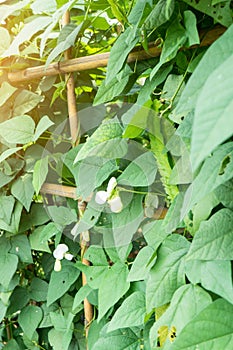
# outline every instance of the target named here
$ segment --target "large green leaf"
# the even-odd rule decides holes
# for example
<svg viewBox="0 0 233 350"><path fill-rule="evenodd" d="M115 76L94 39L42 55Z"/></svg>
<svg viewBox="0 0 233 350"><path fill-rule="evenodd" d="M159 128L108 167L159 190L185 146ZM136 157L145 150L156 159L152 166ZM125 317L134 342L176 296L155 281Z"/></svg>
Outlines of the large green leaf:
<svg viewBox="0 0 233 350"><path fill-rule="evenodd" d="M98 90L94 100L94 105L96 105L110 101L115 98L115 97L120 95L128 83L130 77L133 73L131 69L128 65L126 65L121 72L108 83L106 85L106 81L103 81Z"/></svg>
<svg viewBox="0 0 233 350"><path fill-rule="evenodd" d="M233 26L231 26L222 36L211 45L205 54L198 66L193 73L190 78L182 94L178 104L176 108L173 112L172 119L177 122L181 123L181 117L186 115L195 108L197 99L207 79L216 68L217 68L226 60L232 55L233 45L232 37L233 33Z"/></svg>
<svg viewBox="0 0 233 350"><path fill-rule="evenodd" d="M142 326L144 322L144 318L146 313L145 300L145 296L143 292L137 291L132 294L127 298L125 299L121 305L117 310L113 316L113 317L108 325L108 333L117 329L130 327L130 328L138 326Z"/></svg>
<svg viewBox="0 0 233 350"><path fill-rule="evenodd" d="M145 20L144 24L146 29L149 30L154 30L169 20L174 10L174 6L175 2L174 0L159 0L152 10L149 15Z"/></svg>
<svg viewBox="0 0 233 350"><path fill-rule="evenodd" d="M53 271L50 278L48 290L47 303L48 306L65 294L71 286L76 281L79 276L80 272L77 268L74 267L72 263L63 260L62 265L62 270L58 272Z"/></svg>
<svg viewBox="0 0 233 350"><path fill-rule="evenodd" d="M34 300L38 302L45 301L47 300L48 287L48 283L45 281L37 277L34 277L32 280L29 291L30 291L30 299Z"/></svg>
<svg viewBox="0 0 233 350"><path fill-rule="evenodd" d="M233 305L222 299L218 299L209 305L203 310L192 320L188 323L177 337L175 341L172 346L172 349L177 350L195 350L198 348L201 350L218 350L222 349L227 350L232 350L233 328Z"/></svg>
<svg viewBox="0 0 233 350"><path fill-rule="evenodd" d="M76 24L71 23L62 28L60 35L60 39L57 45L50 53L48 57L46 62L46 66L47 66L57 57L66 50L70 48L70 47L74 45L76 38L80 31L83 25L83 23L77 26Z"/></svg>
<svg viewBox="0 0 233 350"><path fill-rule="evenodd" d="M87 278L87 282L90 287L94 289L98 289L98 301L99 309L98 320L101 320L110 308L126 293L130 286L130 282L127 282L128 269L126 265L118 260L113 266L109 266L107 262L106 262L101 265L88 267L79 263L76 264L85 274ZM114 288L111 287L114 285Z"/></svg>
<svg viewBox="0 0 233 350"><path fill-rule="evenodd" d="M144 213L142 203L142 195L134 195L133 197L126 195L124 197L122 192L121 198L123 203L123 210L119 213L112 213L112 224L114 243L116 247L126 246L131 242L132 238L139 226L144 217Z"/></svg>
<svg viewBox="0 0 233 350"><path fill-rule="evenodd" d="M78 153L73 163L75 163L83 159L88 157L95 156L102 157L107 159L118 158L123 157L127 151L127 141L121 138L122 134L122 128L117 118L109 120L105 120L97 129L87 140L86 142Z"/></svg>
<svg viewBox="0 0 233 350"><path fill-rule="evenodd" d="M146 279L148 277L149 271L151 267L151 263L150 261L154 251L153 247L148 246L141 248L135 259L129 273L128 278L127 280L131 282L132 281L138 281Z"/></svg>
<svg viewBox="0 0 233 350"><path fill-rule="evenodd" d="M198 97L195 113L192 132L191 155L191 160L195 171L200 164L217 146L230 137L233 133L233 118L228 117L233 114L233 102L232 98L233 94L233 75L228 73L233 70L233 55L232 55L227 59L216 69L211 74L206 81Z"/></svg>
<svg viewBox="0 0 233 350"><path fill-rule="evenodd" d="M183 45L186 42L187 38L185 29L181 26L178 16L170 25L167 30L166 38L163 47L159 62L153 69L150 74L150 79L154 79L153 78L158 71L161 66L165 63L168 62L175 57L178 51Z"/></svg>
<svg viewBox="0 0 233 350"><path fill-rule="evenodd" d="M24 175L20 177L12 184L11 191L12 195L21 202L26 209L28 212L29 210L31 205L32 199L34 193L34 189L32 183L32 175L30 174L24 174Z"/></svg>
<svg viewBox="0 0 233 350"><path fill-rule="evenodd" d="M6 221L0 219L0 227L1 229L9 232L14 234L18 233L21 216L23 207L21 203L18 201L17 200L12 213L10 224L8 225Z"/></svg>
<svg viewBox="0 0 233 350"><path fill-rule="evenodd" d="M151 268L146 288L146 296L147 312L149 313L155 307L159 307L169 302L173 295L176 290L185 283L184 266L184 260L183 258L186 254L189 248L189 242L183 237L175 234L168 237L161 246L158 251L157 259L155 265Z"/></svg>
<svg viewBox="0 0 233 350"><path fill-rule="evenodd" d="M0 204L1 210L0 215L0 219L3 219L8 225L10 224L12 212L14 207L15 201L14 197L10 195L11 196L7 196L1 195L0 198Z"/></svg>
<svg viewBox="0 0 233 350"><path fill-rule="evenodd" d="M3 82L0 89L0 106L4 105L4 104L13 94L13 93L18 89L12 86L7 82Z"/></svg>
<svg viewBox="0 0 233 350"><path fill-rule="evenodd" d="M7 149L7 150L3 152L0 156L0 162L4 161L6 159L18 151L22 149L22 147L15 147L13 148Z"/></svg>
<svg viewBox="0 0 233 350"><path fill-rule="evenodd" d="M107 84L113 79L114 79L117 74L122 68L126 60L129 53L139 41L140 35L139 29L135 26L132 25L126 29L124 33L119 36L111 50L110 57L108 62L107 71L106 84Z"/></svg>
<svg viewBox="0 0 233 350"><path fill-rule="evenodd" d="M33 305L28 305L21 311L18 320L19 324L23 330L23 331L27 336L30 340L33 336L33 332L34 333L39 324L42 319L43 315L41 308L37 306Z"/></svg>
<svg viewBox="0 0 233 350"><path fill-rule="evenodd" d="M232 197L233 189L233 180L231 180L223 184L216 188L216 189L214 192L218 200L226 207L233 209L233 195Z"/></svg>
<svg viewBox="0 0 233 350"><path fill-rule="evenodd" d="M18 257L14 254L10 254L12 253L5 252L5 253L0 255L0 280L2 285L6 288L7 288L13 276L16 271L18 263Z"/></svg>
<svg viewBox="0 0 233 350"><path fill-rule="evenodd" d="M135 333L130 329L117 330L113 332L107 333L107 324L106 327L103 328L100 333L99 338L92 348L92 350L107 350L111 349L117 350L139 350L140 348L139 340Z"/></svg>
<svg viewBox="0 0 233 350"><path fill-rule="evenodd" d="M149 186L154 182L157 171L157 166L155 158L152 152L145 152L130 163L129 165L118 178L117 180L119 184L127 185L132 186L139 186L143 187L145 186Z"/></svg>
<svg viewBox="0 0 233 350"><path fill-rule="evenodd" d="M51 18L47 16L39 16L35 18L34 18L29 22L25 24L23 28L19 33L14 39L9 48L4 52L3 57L7 57L13 55L18 55L20 54L19 49L20 45L24 42L30 40L31 37L35 34L42 30L51 22Z"/></svg>
<svg viewBox="0 0 233 350"><path fill-rule="evenodd" d="M6 18L18 10L22 9L25 6L31 1L29 0L24 0L17 3L13 3L12 5L5 4L1 4L1 10L0 19L0 23L3 23ZM5 2L4 0L3 2Z"/></svg>
<svg viewBox="0 0 233 350"><path fill-rule="evenodd" d="M26 144L32 141L33 139L35 124L34 120L30 117L26 115L22 115L22 116L15 117L4 122L0 124L0 136L7 142L11 144L13 143Z"/></svg>
<svg viewBox="0 0 233 350"><path fill-rule="evenodd" d="M36 127L34 138L34 141L36 141L43 133L45 131L51 126L54 124L49 118L48 116L43 116L39 121Z"/></svg>
<svg viewBox="0 0 233 350"><path fill-rule="evenodd" d="M7 50L10 45L11 41L11 38L9 33L7 29L2 27L0 27L0 35L1 39L0 46L0 57L5 51L6 50Z"/></svg>
<svg viewBox="0 0 233 350"><path fill-rule="evenodd" d="M163 315L155 322L150 331L150 339L152 347L156 346L157 342L157 338L161 335L161 331L162 327L167 327L167 335L171 330L173 326L176 330L178 335L184 327L198 314L206 307L211 303L211 298L208 293L198 286L195 286L190 284L181 287L175 292L172 298L171 302L169 306ZM172 349L172 344L168 338L163 349Z"/></svg>
<svg viewBox="0 0 233 350"><path fill-rule="evenodd" d="M202 12L214 18L215 21L222 24L224 26L230 26L232 23L232 18L231 14L230 5L231 1L229 0L221 1L221 3L215 3L215 5L213 0L203 0L195 1L195 2L191 0L182 0L185 2L196 9L197 10Z"/></svg>
<svg viewBox="0 0 233 350"><path fill-rule="evenodd" d="M219 186L232 178L233 164L233 143L229 142L218 147L216 151L209 157L205 161L200 171L187 190L185 194L182 210L183 217L188 213L191 208Z"/></svg>
<svg viewBox="0 0 233 350"><path fill-rule="evenodd" d="M35 165L33 175L33 186L35 190L36 194L38 194L43 184L44 183L48 173L48 156L45 157L40 159L35 163Z"/></svg>
<svg viewBox="0 0 233 350"><path fill-rule="evenodd" d="M233 228L233 217L231 209L221 209L208 220L202 222L198 231L196 232L186 259L191 260L233 260L233 244L232 240Z"/></svg>
<svg viewBox="0 0 233 350"><path fill-rule="evenodd" d="M18 116L26 114L28 112L38 105L38 103L42 101L43 99L43 97L37 94L27 90L22 90L16 97L14 101L13 110L13 116Z"/></svg>
<svg viewBox="0 0 233 350"><path fill-rule="evenodd" d="M231 262L229 261L217 260L209 261L195 260L191 260L187 262L185 267L187 278L194 284L200 283L204 288L213 292L214 293L219 295L224 298L228 301L233 304L233 291L231 271Z"/></svg>
<svg viewBox="0 0 233 350"><path fill-rule="evenodd" d="M23 235L19 235L12 237L11 242L11 249L9 250L9 254L10 253L17 255L22 262L27 263L33 263L32 255L31 254L31 249L28 238L27 237L24 233Z"/></svg>
<svg viewBox="0 0 233 350"><path fill-rule="evenodd" d="M34 14L48 13L52 13L56 11L57 7L57 5L56 0L34 0L30 7L33 11Z"/></svg>

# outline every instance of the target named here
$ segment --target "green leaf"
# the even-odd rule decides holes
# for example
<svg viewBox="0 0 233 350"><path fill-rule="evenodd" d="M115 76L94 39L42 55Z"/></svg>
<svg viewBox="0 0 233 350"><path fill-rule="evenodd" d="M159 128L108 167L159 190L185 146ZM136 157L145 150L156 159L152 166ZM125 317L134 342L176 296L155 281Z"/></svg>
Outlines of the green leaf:
<svg viewBox="0 0 233 350"><path fill-rule="evenodd" d="M51 218L54 222L62 227L63 227L77 221L77 215L74 209L72 209L62 206L47 206L47 209L49 214Z"/></svg>
<svg viewBox="0 0 233 350"><path fill-rule="evenodd" d="M7 315L11 315L18 311L21 311L23 307L25 307L29 301L30 299L28 291L25 287L16 286L16 287L11 295L10 300L10 304L7 310Z"/></svg>
<svg viewBox="0 0 233 350"><path fill-rule="evenodd" d="M233 191L233 180L231 180L219 186L214 192L218 200L226 207L233 209L233 199L232 195Z"/></svg>
<svg viewBox="0 0 233 350"><path fill-rule="evenodd" d="M34 193L34 189L32 183L32 175L30 174L24 174L24 175L20 177L13 183L11 188L11 192L14 197L19 200L26 209L28 212L29 210L31 205L32 199Z"/></svg>
<svg viewBox="0 0 233 350"><path fill-rule="evenodd" d="M40 159L35 163L33 175L33 186L35 190L36 194L38 194L42 186L46 179L48 172L48 156L45 157Z"/></svg>
<svg viewBox="0 0 233 350"><path fill-rule="evenodd" d="M7 288L12 278L16 271L18 264L18 257L14 254L10 254L12 253L5 252L5 254L1 254L0 257L0 280L2 285L6 288Z"/></svg>
<svg viewBox="0 0 233 350"><path fill-rule="evenodd" d="M100 321L111 307L126 293L130 286L130 282L127 282L128 269L126 265L120 261L117 261L113 266L109 266L107 263L101 266L92 266L88 267L80 263L76 263L76 266L84 272L87 278L87 282L89 286L93 289L98 289L98 296L99 308L98 321ZM112 285L115 285L114 289L113 290Z"/></svg>
<svg viewBox="0 0 233 350"><path fill-rule="evenodd" d="M152 152L145 152L145 153L141 155L132 161L129 165L118 178L117 180L119 184L134 186L139 186L143 187L145 186L149 186L154 182L157 171L157 166L155 158Z"/></svg>
<svg viewBox="0 0 233 350"><path fill-rule="evenodd" d="M39 102L43 101L43 97L30 91L26 90L22 90L16 97L14 101L13 110L13 116L18 116L26 114L28 112L37 106Z"/></svg>
<svg viewBox="0 0 233 350"><path fill-rule="evenodd" d="M98 90L94 100L94 106L99 105L97 104L105 103L112 100L116 97L120 95L128 83L130 77L133 73L131 69L128 65L125 65L125 66L121 72L117 74L117 76L113 78L110 82L106 84L106 80L102 82Z"/></svg>
<svg viewBox="0 0 233 350"><path fill-rule="evenodd" d="M8 149L1 154L0 157L0 163L2 162L9 157L18 151L22 149L22 147L17 147L9 149Z"/></svg>
<svg viewBox="0 0 233 350"><path fill-rule="evenodd" d="M0 89L0 106L3 106L6 101L10 98L17 89L18 88L16 88L12 86L7 82L3 82ZM1 27L1 29L5 29ZM0 51L1 53L1 49L0 47ZM1 32L0 35L1 37Z"/></svg>
<svg viewBox="0 0 233 350"><path fill-rule="evenodd" d="M101 185L103 181L107 179L112 172L118 169L117 165L116 160L110 160L102 158L97 156L93 157L88 157L87 159L83 159L80 163L80 165L76 171L76 176L75 176L77 187L77 195L80 195L82 198L84 200L90 196L95 189L97 187Z"/></svg>
<svg viewBox="0 0 233 350"><path fill-rule="evenodd" d="M233 164L233 143L229 142L218 147L212 156L208 157L205 161L200 171L187 190L185 194L182 210L183 216L185 216L193 206L201 200L207 195L213 191L219 186L225 182L232 178Z"/></svg>
<svg viewBox="0 0 233 350"><path fill-rule="evenodd" d="M26 144L32 141L33 139L35 124L32 118L26 115L22 115L22 116L15 117L6 121L1 123L0 126L0 136L7 142L11 144L13 143Z"/></svg>
<svg viewBox="0 0 233 350"><path fill-rule="evenodd" d="M4 52L3 57L6 57L14 55L20 55L19 48L22 43L29 40L34 35L45 28L51 21L51 18L47 16L40 16L33 19L29 22L25 24L23 28L19 33L14 39L9 48Z"/></svg>
<svg viewBox="0 0 233 350"><path fill-rule="evenodd" d="M122 68L126 60L128 55L130 52L138 42L140 37L140 33L138 28L135 26L131 26L126 29L123 34L120 35L114 44L114 45L111 50L107 68L106 84L110 84L108 83L115 78Z"/></svg>
<svg viewBox="0 0 233 350"><path fill-rule="evenodd" d="M37 227L30 235L29 237L31 248L32 250L48 252L49 253L51 253L51 251L48 245L48 244L47 240L43 240L44 235L43 234L44 227L42 225L41 227Z"/></svg>
<svg viewBox="0 0 233 350"><path fill-rule="evenodd" d="M137 104L142 105L149 99L151 94L156 88L159 85L166 79L171 70L172 70L173 66L174 65L170 64L166 66L164 66L158 70L158 72L154 75L152 79L147 78L146 82L145 83L140 89L137 100Z"/></svg>
<svg viewBox="0 0 233 350"><path fill-rule="evenodd" d="M56 0L35 0L30 6L34 14L49 13L53 13L56 11L57 7Z"/></svg>
<svg viewBox="0 0 233 350"><path fill-rule="evenodd" d="M215 148L232 135L233 125L233 119L228 117L233 113L233 103L232 99L233 93L233 76L229 73L233 68L233 54L217 68L207 79L198 97L195 113L192 132L191 155L191 160L195 171L200 164Z"/></svg>
<svg viewBox="0 0 233 350"><path fill-rule="evenodd" d="M13 196L8 196L0 195L0 204L1 210L0 215L0 219L4 220L8 225L10 225L11 217L15 202L15 200Z"/></svg>
<svg viewBox="0 0 233 350"><path fill-rule="evenodd" d="M205 83L210 75L225 61L232 55L233 47L232 34L233 36L233 26L231 26L225 33L210 46L194 72L191 76L182 94L178 104L173 112L172 116L172 120L179 123L181 122L181 117L186 115L195 108L198 97ZM215 97L215 91L214 94Z"/></svg>
<svg viewBox="0 0 233 350"><path fill-rule="evenodd" d="M223 299L216 299L213 303L209 305L203 310L192 320L186 325L179 335L176 340L173 344L172 349L177 350L194 350L201 346L202 349L209 350L217 350L222 349L227 350L231 350L232 346L233 328L233 305L229 303ZM222 319L225 322L221 322ZM192 331L195 329L195 332Z"/></svg>
<svg viewBox="0 0 233 350"><path fill-rule="evenodd" d="M18 344L15 339L10 339L4 347L4 350L21 350Z"/></svg>
<svg viewBox="0 0 233 350"><path fill-rule="evenodd" d="M232 23L232 19L230 7L230 2L232 1L226 0L222 2L214 5L212 0L202 0L195 2L191 0L182 0L197 10L202 12L214 18L215 21L227 27L231 25Z"/></svg>
<svg viewBox="0 0 233 350"><path fill-rule="evenodd" d="M39 123L37 124L34 136L34 139L32 140L36 141L43 133L45 131L51 126L55 124L50 120L48 116L43 116L39 121Z"/></svg>
<svg viewBox="0 0 233 350"><path fill-rule="evenodd" d="M102 285L99 286L99 308L98 321L104 316L111 306L115 305L116 302L126 293L129 288L130 284L131 283L127 282L128 269L126 265L119 262L114 264L111 268L108 268L102 281ZM115 285L114 289L112 289L111 285Z"/></svg>
<svg viewBox="0 0 233 350"><path fill-rule="evenodd" d="M50 330L48 334L49 343L52 345L53 349L60 350L66 350L69 345L71 339L70 338L68 344L67 341L64 348L63 340L64 336L64 332L59 331L53 328L53 329ZM71 332L71 336L72 338L72 334Z"/></svg>
<svg viewBox="0 0 233 350"><path fill-rule="evenodd" d="M99 218L101 213L101 210L98 208L96 208L96 205L91 205L94 204L93 201L91 202L89 202L85 211L82 217L81 218L74 227L71 232L75 239L80 233L81 233L86 231L95 225Z"/></svg>
<svg viewBox="0 0 233 350"><path fill-rule="evenodd" d="M9 226L6 222L6 221L0 219L0 227L1 229L9 232L14 234L18 233L21 216L23 207L21 203L17 201L14 207L13 214L12 212L11 220Z"/></svg>
<svg viewBox="0 0 233 350"><path fill-rule="evenodd" d="M148 246L141 248L135 259L131 268L127 279L129 282L142 280L147 279L150 269L152 265L150 261L154 251L153 247Z"/></svg>
<svg viewBox="0 0 233 350"><path fill-rule="evenodd" d="M97 341L94 345L92 349L93 350L107 350L111 349L124 350L139 350L139 340L135 333L130 329L128 329L118 330L113 332L107 333L107 331L108 323L101 331L99 337Z"/></svg>
<svg viewBox="0 0 233 350"><path fill-rule="evenodd" d="M200 283L206 289L224 298L228 301L233 304L233 291L231 271L231 262L229 261L218 260L208 261L196 260L187 261L185 268L188 279L194 284Z"/></svg>
<svg viewBox="0 0 233 350"><path fill-rule="evenodd" d="M11 249L8 251L11 253L17 255L22 262L30 264L31 263L33 263L33 261L31 253L31 249L28 238L27 237L24 233L23 235L19 235L12 237L11 242Z"/></svg>
<svg viewBox="0 0 233 350"><path fill-rule="evenodd" d="M108 332L109 332L122 328L141 326L144 324L144 318L146 313L145 300L145 296L143 292L137 291L132 294L127 298L126 298L117 310L113 316L113 317L108 325Z"/></svg>
<svg viewBox="0 0 233 350"><path fill-rule="evenodd" d="M186 30L186 34L188 39L188 46L193 46L191 45L199 44L200 42L199 36L197 28L197 21L196 17L194 13L188 10L189 11L184 11L184 22Z"/></svg>
<svg viewBox="0 0 233 350"><path fill-rule="evenodd" d="M152 347L156 347L157 343L157 339L159 336L159 332L161 332L161 327L167 327L168 333L173 327L176 329L177 337L178 337L183 328L197 315L206 307L211 304L211 298L208 293L198 286L195 286L190 284L181 287L175 292L172 298L171 302L169 306L162 316L155 322L150 331L150 339ZM175 344L176 340L172 344L168 338L163 349L172 349L174 344Z"/></svg>
<svg viewBox="0 0 233 350"><path fill-rule="evenodd" d="M233 260L233 246L232 242L233 224L233 218L232 211L228 209L222 209L216 213L208 220L202 222L198 231L196 232L189 251L187 256L187 260Z"/></svg>
<svg viewBox="0 0 233 350"><path fill-rule="evenodd" d="M5 305L1 299L0 300L0 321L1 323L4 318L7 310L7 306Z"/></svg>
<svg viewBox="0 0 233 350"><path fill-rule="evenodd" d="M110 120L105 120L97 129L87 140L86 142L78 153L73 163L75 163L83 159L88 157L95 156L106 158L106 159L119 158L123 157L127 151L127 144L126 140L122 140L121 135L122 137L122 128L118 120L115 118Z"/></svg>
<svg viewBox="0 0 233 350"><path fill-rule="evenodd" d="M17 3L15 3L12 5L5 4L1 4L1 10L0 19L0 23L3 23L5 19L18 10L19 10L25 7L30 1L31 0L24 0Z"/></svg>
<svg viewBox="0 0 233 350"><path fill-rule="evenodd" d="M142 195L134 195L133 197L129 196L123 196L123 192L121 197L123 204L123 210L119 213L112 213L112 226L114 241L114 246L119 247L127 245L131 242L133 236L138 228L144 217L144 213L142 203Z"/></svg>
<svg viewBox="0 0 233 350"><path fill-rule="evenodd" d="M5 51L6 50L7 50L10 45L11 41L11 38L9 33L7 29L3 27L0 27L0 35L1 39L0 46L0 57ZM6 83L4 84L8 84L8 85L10 84Z"/></svg>
<svg viewBox="0 0 233 350"><path fill-rule="evenodd" d="M158 71L161 66L165 63L168 62L175 57L178 51L183 45L187 39L186 32L184 28L181 25L178 18L177 17L170 25L167 30L167 32L159 62L153 69L150 74L150 79L154 79L153 78Z"/></svg>
<svg viewBox="0 0 233 350"><path fill-rule="evenodd" d="M43 315L41 308L37 306L33 305L28 305L23 309L19 315L18 320L19 324L23 330L23 331L29 339L32 339L34 333L39 324L42 319Z"/></svg>
<svg viewBox="0 0 233 350"><path fill-rule="evenodd" d="M82 308L81 304L85 298L87 298L89 294L90 294L92 290L88 284L86 284L80 288L76 294L73 302L72 311L75 314L79 312Z"/></svg>
<svg viewBox="0 0 233 350"><path fill-rule="evenodd" d="M162 244L158 251L157 258L155 265L150 269L146 290L146 296L147 312L149 313L154 307L158 307L170 302L172 296L177 289L185 283L184 266L184 260L183 258L186 254L189 248L189 242L183 237L179 235L175 234L169 236Z"/></svg>
<svg viewBox="0 0 233 350"><path fill-rule="evenodd" d="M51 305L51 304L65 294L76 280L79 276L80 272L77 268L74 267L72 263L66 261L62 261L62 270L58 272L52 271L51 276L49 283L47 301L47 306Z"/></svg>
<svg viewBox="0 0 233 350"><path fill-rule="evenodd" d="M38 302L45 301L47 300L48 287L48 283L40 278L34 277L32 280L30 287L30 299L34 300Z"/></svg>
<svg viewBox="0 0 233 350"><path fill-rule="evenodd" d="M73 46L76 40L76 38L80 31L83 25L83 23L77 26L76 24L72 23L70 23L62 28L58 38L58 43L56 47L51 51L47 59L46 63L46 67L57 57L66 50Z"/></svg>
<svg viewBox="0 0 233 350"><path fill-rule="evenodd" d="M169 20L174 10L174 6L175 4L174 0L159 0L152 10L149 15L145 20L144 24L146 29L149 30L154 30Z"/></svg>

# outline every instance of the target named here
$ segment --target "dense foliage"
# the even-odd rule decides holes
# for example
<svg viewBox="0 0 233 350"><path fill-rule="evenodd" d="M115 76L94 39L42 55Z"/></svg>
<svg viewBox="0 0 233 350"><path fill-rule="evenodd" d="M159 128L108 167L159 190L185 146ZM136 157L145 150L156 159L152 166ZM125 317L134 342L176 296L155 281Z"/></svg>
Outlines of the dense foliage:
<svg viewBox="0 0 233 350"><path fill-rule="evenodd" d="M63 350L86 349L86 342L90 350L182 349L193 350L231 350L233 334L233 294L232 277L233 243L233 177L233 53L232 5L230 0L121 0L117 1L103 0L24 0L20 1L6 0L0 4L0 150L0 322L1 349L18 350L24 349ZM80 134L76 146L71 140L67 112L66 78L62 75L16 83L8 80L8 73L30 67L64 60L64 51L72 47L72 57L81 57L111 51L107 68L100 67L75 73L75 91L80 123ZM77 187L77 199L40 194L44 181ZM144 60L126 61L129 54L135 47L147 52L151 45L161 47L161 55ZM85 297L94 307L94 316L86 341L84 328L83 301ZM222 26L226 31L208 47L199 44L212 29ZM91 262L91 266L83 265L80 247L80 234L88 235L89 231L91 245L84 256ZM77 201L80 197L88 202L85 213L79 212ZM62 15L70 9L71 23L65 26L61 25ZM60 244L66 244L68 251L53 253ZM82 271L87 276L87 284L82 286Z"/></svg>

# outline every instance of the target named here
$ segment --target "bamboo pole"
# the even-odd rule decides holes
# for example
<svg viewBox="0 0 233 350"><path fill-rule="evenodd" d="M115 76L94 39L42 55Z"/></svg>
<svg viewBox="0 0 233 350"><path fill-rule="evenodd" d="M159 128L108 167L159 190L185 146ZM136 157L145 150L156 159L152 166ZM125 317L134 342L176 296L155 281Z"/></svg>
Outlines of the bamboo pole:
<svg viewBox="0 0 233 350"><path fill-rule="evenodd" d="M79 141L80 123L79 123L75 91L75 86L74 77L72 72L65 74L67 89L67 98L69 118L69 122L72 141L73 146L77 145ZM87 233L81 233L80 237L81 257L83 265L90 266L90 263L84 256L87 249L90 244L89 232ZM93 318L93 307L85 297L84 302L84 306L85 328L86 338L88 337L88 333L89 327ZM83 202L82 199L78 199L78 205L79 217L81 218L85 212L86 206L86 202ZM70 14L68 10L63 17L63 26L70 24ZM71 53L71 48L64 52L64 57L67 62L70 59ZM82 284L83 286L87 284L86 276L82 272ZM86 345L87 350L88 350L88 345Z"/></svg>
<svg viewBox="0 0 233 350"><path fill-rule="evenodd" d="M106 67L111 53L107 52L105 53L92 55L78 58L70 59L65 59L65 61L52 63L47 68L43 65L35 67L27 68L23 70L8 73L8 80L13 83L27 81L33 79L37 79L41 78L45 76L50 76L74 72L78 72L91 69L95 69L101 67ZM126 62L131 63L137 61L145 60L154 57L158 57L162 49L152 43L149 46L148 52L138 48L130 53ZM200 45L202 47L209 46L225 32L226 28L220 26L216 26L216 27L206 32L202 30L200 33L200 38L202 38ZM190 47L193 48L199 46L197 45Z"/></svg>

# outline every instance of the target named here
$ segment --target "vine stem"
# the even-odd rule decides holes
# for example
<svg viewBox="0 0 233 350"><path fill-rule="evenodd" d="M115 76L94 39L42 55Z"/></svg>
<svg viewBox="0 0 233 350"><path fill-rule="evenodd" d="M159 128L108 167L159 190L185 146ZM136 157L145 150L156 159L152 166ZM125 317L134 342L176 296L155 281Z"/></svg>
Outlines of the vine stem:
<svg viewBox="0 0 233 350"><path fill-rule="evenodd" d="M80 126L80 122L78 118L78 114L76 102L75 85L73 73L65 75L66 80L67 94L67 98L69 118L69 122L72 141L72 147L76 146L79 142ZM84 305L85 327L86 338L87 340L89 326L93 318L93 308L87 299L84 299ZM80 239L81 239L80 243L81 249L81 258L83 264L89 266L90 262L83 257L90 243L90 239L89 232L83 232ZM78 205L79 217L82 217L85 211L86 207L86 203L82 201L78 201ZM70 14L68 10L63 16L62 25L64 26L70 24ZM64 52L64 56L65 60L69 60L71 55L71 48L70 48ZM87 282L86 277L84 273L82 273L82 281L83 287ZM88 345L86 345L86 349L88 350Z"/></svg>

